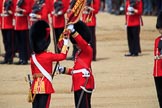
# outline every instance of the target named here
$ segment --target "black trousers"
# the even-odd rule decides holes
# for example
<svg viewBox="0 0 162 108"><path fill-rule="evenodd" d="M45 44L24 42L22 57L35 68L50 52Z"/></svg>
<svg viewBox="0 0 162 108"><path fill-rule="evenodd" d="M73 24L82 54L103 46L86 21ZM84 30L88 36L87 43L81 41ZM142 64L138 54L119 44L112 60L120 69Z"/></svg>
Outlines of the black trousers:
<svg viewBox="0 0 162 108"><path fill-rule="evenodd" d="M19 59L24 61L28 61L28 60L30 56L30 54L31 50L30 52L29 41L29 30L16 30L15 33L15 37L17 38L18 48L19 55Z"/></svg>
<svg viewBox="0 0 162 108"><path fill-rule="evenodd" d="M141 53L140 40L140 26L135 26L131 27L127 27L127 34L128 44L129 52L132 54L136 54Z"/></svg>
<svg viewBox="0 0 162 108"><path fill-rule="evenodd" d="M92 38L91 36L91 42L90 43L93 49L93 58L91 59L96 60L96 55L97 51L96 46L96 27L94 26L89 26L89 27L91 34Z"/></svg>
<svg viewBox="0 0 162 108"><path fill-rule="evenodd" d="M162 77L154 77L155 84L156 88L157 94L158 99L160 108L162 108Z"/></svg>
<svg viewBox="0 0 162 108"><path fill-rule="evenodd" d="M13 29L2 29L3 43L4 44L5 56L4 60L6 61L13 60L14 50L14 37L13 32L14 34Z"/></svg>
<svg viewBox="0 0 162 108"><path fill-rule="evenodd" d="M49 106L51 95L49 94L36 94L36 96L33 103L32 104L32 108L49 108Z"/></svg>
<svg viewBox="0 0 162 108"><path fill-rule="evenodd" d="M156 0L156 2L158 14L160 13L161 10L162 12L162 0Z"/></svg>
<svg viewBox="0 0 162 108"><path fill-rule="evenodd" d="M79 108L91 108L91 97L92 93L87 93L85 91L81 101ZM77 108L78 103L82 90L79 90L74 92L75 104L75 108ZM92 91L92 90L91 89L91 91Z"/></svg>

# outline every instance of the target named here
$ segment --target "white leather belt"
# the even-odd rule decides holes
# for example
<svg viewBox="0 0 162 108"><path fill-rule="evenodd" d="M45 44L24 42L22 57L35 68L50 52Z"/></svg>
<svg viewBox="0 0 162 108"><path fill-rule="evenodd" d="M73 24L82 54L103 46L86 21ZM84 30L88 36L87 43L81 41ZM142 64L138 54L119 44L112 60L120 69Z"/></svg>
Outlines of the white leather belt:
<svg viewBox="0 0 162 108"><path fill-rule="evenodd" d="M89 71L87 69L83 68L83 69L74 70L73 69L72 74L82 73L84 71Z"/></svg>

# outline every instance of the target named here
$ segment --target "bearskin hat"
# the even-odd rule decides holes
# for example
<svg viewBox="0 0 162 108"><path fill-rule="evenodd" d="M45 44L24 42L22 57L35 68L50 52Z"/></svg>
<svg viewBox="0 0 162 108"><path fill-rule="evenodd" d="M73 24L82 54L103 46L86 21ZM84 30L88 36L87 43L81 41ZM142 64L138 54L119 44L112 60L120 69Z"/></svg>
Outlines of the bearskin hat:
<svg viewBox="0 0 162 108"><path fill-rule="evenodd" d="M157 18L156 28L158 28L156 29L162 28L162 12L161 10Z"/></svg>
<svg viewBox="0 0 162 108"><path fill-rule="evenodd" d="M29 33L29 38L30 46L33 52L34 51L36 53L40 53L47 49L49 45L51 40L50 37L50 28L48 23L43 20L40 20L36 22L31 26Z"/></svg>
<svg viewBox="0 0 162 108"><path fill-rule="evenodd" d="M74 28L76 32L77 31L87 43L90 43L91 41L91 33L88 27L84 22L80 21L78 21L78 22L74 24ZM74 40L75 39L70 36L70 41L74 44L76 44L76 41Z"/></svg>

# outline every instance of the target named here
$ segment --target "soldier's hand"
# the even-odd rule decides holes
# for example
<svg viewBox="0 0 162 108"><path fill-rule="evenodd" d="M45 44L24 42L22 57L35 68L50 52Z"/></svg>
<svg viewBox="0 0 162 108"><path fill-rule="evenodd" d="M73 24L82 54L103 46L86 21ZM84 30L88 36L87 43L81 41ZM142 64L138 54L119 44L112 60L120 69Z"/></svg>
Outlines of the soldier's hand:
<svg viewBox="0 0 162 108"><path fill-rule="evenodd" d="M159 59L162 59L162 55L161 56L160 54Z"/></svg>
<svg viewBox="0 0 162 108"><path fill-rule="evenodd" d="M90 74L88 70L84 70L83 72L82 70L82 75L83 73L82 77L90 77Z"/></svg>
<svg viewBox="0 0 162 108"><path fill-rule="evenodd" d="M58 11L57 16L58 14L58 16L63 14L63 12L62 11Z"/></svg>
<svg viewBox="0 0 162 108"><path fill-rule="evenodd" d="M75 25L71 24L67 26L67 29L71 31L71 33L74 33L75 31L74 26Z"/></svg>
<svg viewBox="0 0 162 108"><path fill-rule="evenodd" d="M66 67L58 65L60 66L57 67L57 71L59 71L59 74L64 74L66 70Z"/></svg>
<svg viewBox="0 0 162 108"><path fill-rule="evenodd" d="M65 46L69 46L69 39L67 38L63 38L64 44Z"/></svg>
<svg viewBox="0 0 162 108"><path fill-rule="evenodd" d="M63 34L64 38L69 38L70 36L71 31L67 29L64 29Z"/></svg>
<svg viewBox="0 0 162 108"><path fill-rule="evenodd" d="M33 13L30 13L29 16L33 18L36 17L37 17L37 15Z"/></svg>
<svg viewBox="0 0 162 108"><path fill-rule="evenodd" d="M129 12L134 12L135 9L133 7L129 6L128 9Z"/></svg>

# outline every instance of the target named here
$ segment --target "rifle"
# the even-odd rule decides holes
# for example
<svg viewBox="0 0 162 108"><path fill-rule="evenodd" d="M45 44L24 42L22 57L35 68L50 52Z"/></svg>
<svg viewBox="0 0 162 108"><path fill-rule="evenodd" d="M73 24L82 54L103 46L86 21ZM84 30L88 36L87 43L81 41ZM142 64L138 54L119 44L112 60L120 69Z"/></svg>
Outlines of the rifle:
<svg viewBox="0 0 162 108"><path fill-rule="evenodd" d="M55 30L53 30L53 35L54 45L55 53L59 53L59 48L58 50L57 43L55 34ZM57 61L54 68L52 75L52 79L53 79L58 66L59 66L59 61Z"/></svg>
<svg viewBox="0 0 162 108"><path fill-rule="evenodd" d="M24 0L19 0L17 4L18 7L20 8L24 2Z"/></svg>
<svg viewBox="0 0 162 108"><path fill-rule="evenodd" d="M57 15L59 11L62 11L60 10L64 7L63 6L62 0L59 0L55 2L54 5L53 5L55 10L54 13L55 14ZM58 47L57 46L57 42L55 34L55 30L53 30L53 37L55 50L55 53L59 53L60 51ZM59 64L59 62L57 61L54 68L52 75L52 79L53 79L57 68Z"/></svg>
<svg viewBox="0 0 162 108"><path fill-rule="evenodd" d="M28 15L34 20L37 20L36 15L37 12L41 11L42 7L44 6L44 2L46 1L42 0L38 0L40 1L36 1L32 8L32 12Z"/></svg>
<svg viewBox="0 0 162 108"><path fill-rule="evenodd" d="M36 2L32 8L32 13L36 13L39 12L42 8L42 4L40 2Z"/></svg>
<svg viewBox="0 0 162 108"><path fill-rule="evenodd" d="M6 2L5 0L4 6L4 10L8 13L6 14L10 14L7 12L9 11L12 4L12 0L8 0Z"/></svg>
<svg viewBox="0 0 162 108"><path fill-rule="evenodd" d="M58 15L61 10L63 9L63 5L62 0L59 0L54 3L55 14Z"/></svg>
<svg viewBox="0 0 162 108"><path fill-rule="evenodd" d="M23 9L21 8L22 4L23 6L24 0L19 0L16 7L18 9L17 14L18 12L17 16L24 14L23 13Z"/></svg>

